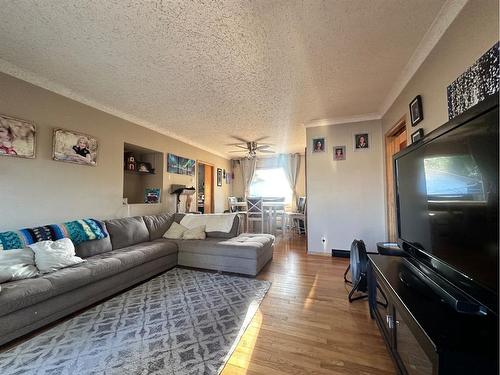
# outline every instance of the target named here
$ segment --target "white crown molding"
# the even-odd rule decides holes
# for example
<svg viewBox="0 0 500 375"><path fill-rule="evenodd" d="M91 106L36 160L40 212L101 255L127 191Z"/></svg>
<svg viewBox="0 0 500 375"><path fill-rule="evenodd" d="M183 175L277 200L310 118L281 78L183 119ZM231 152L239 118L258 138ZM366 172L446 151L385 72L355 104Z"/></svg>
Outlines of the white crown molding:
<svg viewBox="0 0 500 375"><path fill-rule="evenodd" d="M382 116L378 113L370 113L366 114L356 115L344 117L339 117L323 119L315 120L302 124L307 128L314 127L318 127L342 124L352 123L359 122L376 120L380 120Z"/></svg>
<svg viewBox="0 0 500 375"><path fill-rule="evenodd" d="M423 37L404 68L390 90L383 102L379 112L383 117L389 109L425 60L463 8L467 4L468 0L447 0L443 5L429 28Z"/></svg>
<svg viewBox="0 0 500 375"><path fill-rule="evenodd" d="M60 84L47 79L31 72L18 67L11 63L0 58L0 72L10 75L60 95L66 97L117 117L149 129L190 145L226 159L230 160L227 155L202 145L187 138L180 136L157 125L139 118L116 109L102 104L96 101L78 93Z"/></svg>

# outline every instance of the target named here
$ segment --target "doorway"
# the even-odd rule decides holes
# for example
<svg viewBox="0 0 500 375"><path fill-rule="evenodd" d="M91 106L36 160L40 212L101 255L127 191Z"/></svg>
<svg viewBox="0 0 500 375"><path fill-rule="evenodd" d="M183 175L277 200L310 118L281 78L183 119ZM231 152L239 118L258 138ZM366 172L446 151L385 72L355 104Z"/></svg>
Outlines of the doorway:
<svg viewBox="0 0 500 375"><path fill-rule="evenodd" d="M210 164L199 161L197 161L197 211L203 213L214 213L214 166Z"/></svg>
<svg viewBox="0 0 500 375"><path fill-rule="evenodd" d="M388 239L390 241L395 242L397 238L397 228L395 202L394 182L393 171L394 170L393 163L393 155L407 147L407 139L406 118L405 116L396 123L392 129L387 132L385 137L386 161L386 187L387 209L387 217Z"/></svg>

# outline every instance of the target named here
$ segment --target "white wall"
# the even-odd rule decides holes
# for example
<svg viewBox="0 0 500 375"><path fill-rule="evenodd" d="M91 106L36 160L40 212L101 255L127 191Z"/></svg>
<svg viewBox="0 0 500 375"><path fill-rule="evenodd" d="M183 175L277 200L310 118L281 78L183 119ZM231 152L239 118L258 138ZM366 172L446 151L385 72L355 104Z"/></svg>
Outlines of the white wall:
<svg viewBox="0 0 500 375"><path fill-rule="evenodd" d="M123 146L127 143L161 152L164 158L170 153L211 163L217 168L230 169L230 161L223 158L64 97L5 74L0 74L0 113L14 117L34 121L37 127L36 159L28 159L0 156L0 231L53 223L87 217L106 218L151 214L175 210L175 197L169 194L170 184L195 185L195 177L166 173L166 162L163 169L158 171L163 181L162 203L157 205L138 204L127 207L122 205L123 187ZM89 134L97 138L99 145L98 165L94 167L52 161L52 134L54 128L65 128ZM215 186L215 212L222 212L227 206L227 199L231 186L224 182L222 187Z"/></svg>
<svg viewBox="0 0 500 375"><path fill-rule="evenodd" d="M331 248L348 250L354 238L365 240L368 249L374 249L376 242L385 240L386 223L384 201L382 126L381 121L364 122L308 128L306 132L308 149L307 160L307 176L308 204L307 208L308 222L308 252L331 252ZM353 134L363 132L370 132L370 149L362 151L353 151ZM311 153L312 138L326 137L326 153ZM333 146L346 145L346 161L333 161ZM324 249L321 240L323 236L327 238L326 249Z"/></svg>

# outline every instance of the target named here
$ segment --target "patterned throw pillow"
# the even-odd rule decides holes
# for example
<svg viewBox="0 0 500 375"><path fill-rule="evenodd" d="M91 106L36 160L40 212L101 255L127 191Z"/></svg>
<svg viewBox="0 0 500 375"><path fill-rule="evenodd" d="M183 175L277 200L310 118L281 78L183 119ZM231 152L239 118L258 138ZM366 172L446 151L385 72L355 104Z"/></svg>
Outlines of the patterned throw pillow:
<svg viewBox="0 0 500 375"><path fill-rule="evenodd" d="M83 219L59 224L55 224L39 227L22 229L18 231L10 231L0 233L0 250L20 249L37 242L49 240L54 241L64 238L71 239L74 245L78 245L85 241L102 239L108 236L108 234L100 222L94 219Z"/></svg>

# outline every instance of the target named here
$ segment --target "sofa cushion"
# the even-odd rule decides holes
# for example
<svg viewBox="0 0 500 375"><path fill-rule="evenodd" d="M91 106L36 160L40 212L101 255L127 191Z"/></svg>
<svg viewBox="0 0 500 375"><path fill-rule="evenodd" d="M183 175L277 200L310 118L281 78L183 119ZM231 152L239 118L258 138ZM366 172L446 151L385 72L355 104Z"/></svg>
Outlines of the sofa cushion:
<svg viewBox="0 0 500 375"><path fill-rule="evenodd" d="M146 242L98 255L92 258L101 259L115 259L121 262L120 271L125 271L138 265L144 263L175 253L177 253L178 249L177 245L173 242L165 240L164 241L158 240L152 242Z"/></svg>
<svg viewBox="0 0 500 375"><path fill-rule="evenodd" d="M81 244L75 246L76 255L82 258L90 257L104 252L111 251L112 246L109 234L106 237L102 239L82 242ZM106 224L103 222L99 222L102 228L107 232Z"/></svg>
<svg viewBox="0 0 500 375"><path fill-rule="evenodd" d="M235 215L232 227L231 228L230 232L210 231L206 231L206 236L212 238L232 238L237 236L238 234L240 222L238 215ZM176 223L180 223L186 214L182 213L175 213L174 216L174 220Z"/></svg>
<svg viewBox="0 0 500 375"><path fill-rule="evenodd" d="M188 240L201 240L206 238L205 227L206 226L202 225L187 230L183 232L182 237L183 239Z"/></svg>
<svg viewBox="0 0 500 375"><path fill-rule="evenodd" d="M9 313L45 300L51 297L54 293L54 288L49 280L42 277L40 278L34 278L9 282L2 285L2 290L0 296L0 317Z"/></svg>
<svg viewBox="0 0 500 375"><path fill-rule="evenodd" d="M68 238L62 238L62 239L55 241L48 240L39 242L29 245L35 254L35 260L36 266L42 274L50 273L62 268L73 266L85 261L75 255L75 248L72 241Z"/></svg>
<svg viewBox="0 0 500 375"><path fill-rule="evenodd" d="M169 228L174 221L174 214L165 213L167 214L152 215L150 216L144 216L143 218L150 235L150 241L153 241L157 239L162 237Z"/></svg>
<svg viewBox="0 0 500 375"><path fill-rule="evenodd" d="M169 239L179 239L183 238L183 234L189 229L182 225L175 222L174 221L168 230L167 230L163 236L164 238Z"/></svg>
<svg viewBox="0 0 500 375"><path fill-rule="evenodd" d="M241 243L233 242L227 243L218 239L212 238L208 238L204 240L175 240L179 248L180 253L185 252L197 254L232 257L236 258L257 259L268 247L272 246L273 241L269 239L263 243L255 241L256 242Z"/></svg>
<svg viewBox="0 0 500 375"><path fill-rule="evenodd" d="M149 233L145 223L142 217L128 217L130 218L125 218L109 220L105 222L108 231L110 236L113 250L120 249L140 243L149 241Z"/></svg>

